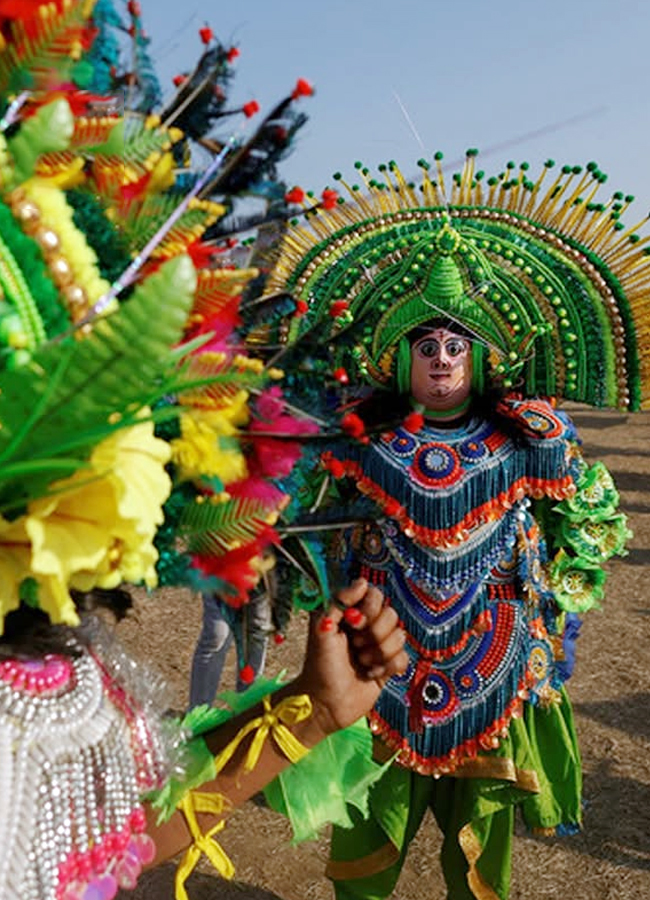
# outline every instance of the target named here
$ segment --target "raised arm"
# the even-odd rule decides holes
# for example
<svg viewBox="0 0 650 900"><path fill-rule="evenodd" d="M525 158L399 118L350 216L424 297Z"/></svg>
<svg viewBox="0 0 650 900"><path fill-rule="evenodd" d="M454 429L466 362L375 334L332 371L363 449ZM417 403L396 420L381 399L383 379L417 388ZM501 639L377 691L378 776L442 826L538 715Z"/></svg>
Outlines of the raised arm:
<svg viewBox="0 0 650 900"><path fill-rule="evenodd" d="M407 664L403 635L393 610L384 606L382 593L362 578L338 592L339 604L332 606L327 613L312 618L304 667L298 678L271 696L272 708L290 697L310 697L312 713L288 726L290 732L304 748L310 749L330 734L355 722L373 706L385 681L394 674L404 671ZM222 813L197 816L202 832L212 827L231 810L257 792L291 763L272 738L264 742L258 761L252 771L244 772L243 766L253 738L252 732L239 746L215 779L201 786L201 792L219 794L227 798L226 810ZM156 842L157 854L152 865L165 861L189 845L192 839L186 819L177 811L167 823L156 825L157 810L148 808L148 833ZM219 754L246 725L264 714L264 708L259 705L204 736L209 749L215 755Z"/></svg>

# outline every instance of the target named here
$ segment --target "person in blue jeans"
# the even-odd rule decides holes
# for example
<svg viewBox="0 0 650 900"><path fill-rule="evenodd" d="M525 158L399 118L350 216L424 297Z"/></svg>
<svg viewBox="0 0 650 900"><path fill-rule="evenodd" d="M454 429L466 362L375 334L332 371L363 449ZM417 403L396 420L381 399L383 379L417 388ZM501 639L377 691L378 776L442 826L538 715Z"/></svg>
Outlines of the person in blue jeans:
<svg viewBox="0 0 650 900"><path fill-rule="evenodd" d="M264 574L257 586L251 592L249 603L235 609L215 593L202 595L203 609L202 627L193 657L190 685L190 706L211 705L217 693L229 650L234 640L237 654L237 691L243 691L263 672L269 635L272 628L271 617L271 608L273 573L269 572Z"/></svg>

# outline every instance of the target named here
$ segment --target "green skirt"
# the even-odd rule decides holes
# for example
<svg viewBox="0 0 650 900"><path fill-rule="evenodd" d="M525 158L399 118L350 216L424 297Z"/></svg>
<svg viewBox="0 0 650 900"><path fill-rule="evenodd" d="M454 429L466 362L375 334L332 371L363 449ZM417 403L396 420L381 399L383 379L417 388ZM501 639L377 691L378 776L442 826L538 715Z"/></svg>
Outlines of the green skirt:
<svg viewBox="0 0 650 900"><path fill-rule="evenodd" d="M509 892L511 847L515 808L520 809L528 829L545 834L567 834L579 830L581 822L581 765L570 702L565 692L560 703L547 709L525 704L524 717L511 721L507 735L495 750L465 763L453 776L434 779L393 764L371 788L369 818L354 812L352 828L334 827L328 876L334 880L337 900L383 900L392 893L411 842L427 809L431 808L444 835L441 862L451 900L506 900Z"/></svg>

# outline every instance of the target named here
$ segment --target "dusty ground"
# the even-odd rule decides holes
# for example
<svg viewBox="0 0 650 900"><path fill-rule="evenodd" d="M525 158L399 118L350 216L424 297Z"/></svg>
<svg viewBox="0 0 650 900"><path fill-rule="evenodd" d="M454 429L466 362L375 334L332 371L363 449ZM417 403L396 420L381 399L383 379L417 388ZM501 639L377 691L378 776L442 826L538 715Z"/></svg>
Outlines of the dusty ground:
<svg viewBox="0 0 650 900"><path fill-rule="evenodd" d="M584 834L566 839L534 839L519 831L515 840L512 900L641 900L650 896L650 414L629 416L574 408L573 413L583 439L588 460L603 459L615 476L634 535L627 558L611 563L605 607L587 616L580 639L578 669L570 684L584 760L586 809ZM322 872L327 852L326 836L319 842L293 848L285 822L268 810L250 802L232 816L221 841L237 866L237 881L229 885L202 869L187 885L192 900L332 900L332 891ZM139 603L137 620L120 626L121 636L134 653L153 663L169 682L173 707L185 706L190 655L199 629L199 604L182 591L167 591ZM432 819L425 823L413 845L393 900L443 900L445 893L436 860L440 841ZM267 673L294 672L300 667L305 622L296 622L284 646L272 647ZM173 867L167 867L145 878L136 892L124 896L124 900L167 900L173 897Z"/></svg>

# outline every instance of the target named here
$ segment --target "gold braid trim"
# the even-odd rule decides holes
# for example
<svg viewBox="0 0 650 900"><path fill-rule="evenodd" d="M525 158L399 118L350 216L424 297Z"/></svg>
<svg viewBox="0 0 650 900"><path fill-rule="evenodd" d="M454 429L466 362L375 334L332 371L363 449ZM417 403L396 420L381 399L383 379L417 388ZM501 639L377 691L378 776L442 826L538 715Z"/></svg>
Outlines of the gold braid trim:
<svg viewBox="0 0 650 900"><path fill-rule="evenodd" d="M479 757L466 760L452 775L457 778L491 778L512 782L515 787L534 793L539 793L541 789L537 773L533 770L524 770L517 768L511 758L497 757Z"/></svg>
<svg viewBox="0 0 650 900"><path fill-rule="evenodd" d="M232 740L214 759L216 776L225 767L246 737L256 731L242 766L244 773L250 773L258 763L266 738L271 735L281 752L293 763L299 761L308 751L290 731L289 727L309 718L313 710L308 694L284 699L272 709L269 696L263 699L264 714L247 723ZM223 820L206 832L202 832L196 817L196 813L210 813L218 816L233 807L223 794L189 791L178 804L178 809L184 814L193 842L185 853L176 873L175 884L175 900L189 900L185 887L185 882L196 866L201 856L205 854L219 874L226 879L232 879L235 870L231 861L214 837L226 825Z"/></svg>
<svg viewBox="0 0 650 900"><path fill-rule="evenodd" d="M364 857L347 861L329 860L325 870L326 877L336 881L368 877L384 871L399 860L400 853L396 846L390 841Z"/></svg>
<svg viewBox="0 0 650 900"><path fill-rule="evenodd" d="M484 880L475 866L482 853L483 849L480 841L473 831L471 822L461 828L458 837L458 841L465 856L469 867L467 875L467 882L471 891L478 900L502 900Z"/></svg>

